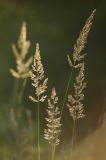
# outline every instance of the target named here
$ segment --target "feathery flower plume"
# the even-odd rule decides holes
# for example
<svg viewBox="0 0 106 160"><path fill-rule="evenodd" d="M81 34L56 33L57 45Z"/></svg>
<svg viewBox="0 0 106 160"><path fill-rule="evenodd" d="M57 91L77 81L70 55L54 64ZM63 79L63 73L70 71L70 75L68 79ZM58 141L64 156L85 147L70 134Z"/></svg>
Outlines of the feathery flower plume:
<svg viewBox="0 0 106 160"><path fill-rule="evenodd" d="M17 66L16 65L16 70L12 69L10 69L11 74L15 77L19 79L19 78L23 79L28 77L29 75L29 68L32 62L33 58L31 57L27 60L26 61L26 56L27 56L30 45L30 41L28 41L26 37L27 37L27 33L26 24L27 23L23 22L20 34L18 41L18 45L19 51L18 50L15 45L15 44L12 45L12 49L15 57L16 58L16 62Z"/></svg>
<svg viewBox="0 0 106 160"><path fill-rule="evenodd" d="M59 139L59 133L61 132L60 127L61 127L60 120L61 120L60 116L60 112L58 107L56 106L58 101L58 97L56 95L56 91L54 87L52 90L52 91L50 99L48 99L48 108L47 110L48 118L45 118L47 122L47 129L44 130L44 138L49 141L49 143L52 147L55 146L59 145L60 140Z"/></svg>
<svg viewBox="0 0 106 160"><path fill-rule="evenodd" d="M39 102L37 101L43 102L46 98L47 96L42 94L46 93L44 92L46 91L48 78L44 79L44 71L43 66L41 62L40 52L39 48L39 44L37 42L36 46L36 50L34 58L34 61L32 67L32 71L30 71L30 75L32 82L32 86L34 86L35 90L35 97L29 96L30 99L34 102Z"/></svg>
<svg viewBox="0 0 106 160"><path fill-rule="evenodd" d="M73 67L72 68L69 78L66 89L63 101L63 103L61 111L61 116L62 118L63 110L65 105L66 99L70 85L72 78L74 68L75 69L79 67L80 67L81 60L82 62L86 54L82 53L82 52L84 49L85 45L87 42L87 40L88 34L91 28L93 20L96 10L93 10L92 14L90 16L87 20L83 28L80 33L75 45L74 44L73 58L69 58L71 57L68 55L67 56L69 65L71 66L69 67Z"/></svg>
<svg viewBox="0 0 106 160"><path fill-rule="evenodd" d="M78 62L84 58L86 54L81 54L84 48L86 43L87 43L87 40L88 34L91 28L93 20L96 10L93 10L92 14L90 16L87 20L81 32L80 33L80 34L77 40L75 45L74 46L73 59L72 61L68 54L67 58L68 56L68 60L69 64L71 67L75 67L76 63L77 62Z"/></svg>
<svg viewBox="0 0 106 160"><path fill-rule="evenodd" d="M82 101L84 98L84 96L83 91L86 86L86 83L84 81L84 58L86 54L81 54L84 48L87 41L88 34L90 30L92 23L94 15L96 11L95 9L87 20L85 25L80 33L80 34L75 45L74 44L73 60L70 59L69 54L68 56L68 60L69 64L72 68L72 72L73 70L73 68L78 69L79 69L79 71L78 76L77 76L74 84L74 88L75 92L74 96L70 95L68 95L68 102L67 106L69 107L70 114L73 118L75 120L81 118L85 117L84 116L83 111L83 106Z"/></svg>
<svg viewBox="0 0 106 160"><path fill-rule="evenodd" d="M74 121L76 120L84 117L83 109L83 105L82 101L84 100L84 94L83 92L86 86L86 82L84 82L84 63L83 61L80 65L79 72L76 78L74 85L74 96L70 95L72 94L68 95L68 101L67 105L69 109L70 115L70 117L71 115Z"/></svg>

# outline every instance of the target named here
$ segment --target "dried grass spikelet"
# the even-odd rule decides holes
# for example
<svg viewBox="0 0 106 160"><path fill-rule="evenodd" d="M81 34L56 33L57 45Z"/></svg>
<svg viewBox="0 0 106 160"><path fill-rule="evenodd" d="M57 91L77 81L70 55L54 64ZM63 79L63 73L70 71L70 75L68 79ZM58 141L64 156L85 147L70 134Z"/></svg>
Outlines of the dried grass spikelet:
<svg viewBox="0 0 106 160"><path fill-rule="evenodd" d="M73 120L76 120L80 118L83 118L84 116L83 109L84 111L83 106L82 100L83 101L84 99L84 92L83 92L86 86L86 82L84 80L84 62L82 62L81 64L80 62L79 68L78 66L79 71L74 84L74 96L70 94L69 96L68 94L68 101L67 105L69 109L70 115L71 117L72 115Z"/></svg>
<svg viewBox="0 0 106 160"><path fill-rule="evenodd" d="M49 117L45 118L47 122L47 129L44 130L44 138L49 141L50 146L51 145L55 145L55 146L59 145L60 140L59 139L59 134L61 131L60 126L61 128L60 120L61 120L60 116L60 112L58 107L56 106L58 101L58 97L56 95L56 91L54 87L52 90L52 91L50 99L48 99L48 107L47 112L48 116Z"/></svg>
<svg viewBox="0 0 106 160"><path fill-rule="evenodd" d="M70 93L70 95L68 95L68 103L67 105L69 109L70 114L73 118L75 120L81 118L85 117L84 116L83 111L83 104L82 102L84 98L84 95L83 90L84 90L86 86L86 82L84 82L84 58L86 54L82 54L82 52L84 48L87 41L88 34L91 28L92 23L94 15L95 15L96 10L95 9L87 20L85 24L85 25L80 33L80 34L75 45L74 46L73 58L72 61L68 54L68 59L69 65L73 68L77 70L79 70L79 71L74 84L74 95L73 97Z"/></svg>
<svg viewBox="0 0 106 160"><path fill-rule="evenodd" d="M19 52L15 45L14 43L12 46L12 48L14 55L16 59L16 70L12 69L10 69L11 74L15 77L19 79L19 78L23 79L28 77L29 75L29 68L32 62L33 58L31 57L27 60L26 61L26 56L27 56L30 45L30 41L27 40L27 33L26 24L27 23L23 22L21 29L20 35L18 40L18 44Z"/></svg>
<svg viewBox="0 0 106 160"><path fill-rule="evenodd" d="M80 34L77 40L75 45L74 46L73 59L72 61L68 54L67 58L68 56L68 60L69 64L71 67L75 67L76 63L77 63L84 58L86 54L82 54L83 48L84 50L85 45L87 42L87 40L88 34L91 28L93 20L96 10L93 10L92 14L90 16L87 20L81 32L80 33Z"/></svg>
<svg viewBox="0 0 106 160"><path fill-rule="evenodd" d="M45 79L44 76L44 71L43 66L41 62L40 52L39 48L39 44L37 42L36 47L36 51L34 57L34 61L32 67L32 71L30 71L30 75L32 82L32 86L34 86L35 90L35 98L31 96L28 97L34 102L39 102L37 101L43 102L46 98L48 96L44 95L44 94L47 88L47 86L48 78Z"/></svg>

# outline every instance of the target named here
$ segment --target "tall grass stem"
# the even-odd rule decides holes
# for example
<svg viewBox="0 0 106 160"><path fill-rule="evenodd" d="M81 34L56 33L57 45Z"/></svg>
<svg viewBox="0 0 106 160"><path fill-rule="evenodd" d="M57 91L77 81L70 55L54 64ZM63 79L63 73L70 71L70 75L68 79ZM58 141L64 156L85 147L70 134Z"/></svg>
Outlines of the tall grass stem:
<svg viewBox="0 0 106 160"><path fill-rule="evenodd" d="M38 97L37 107L38 113L38 160L42 159L40 157L40 117L39 104L39 95Z"/></svg>
<svg viewBox="0 0 106 160"><path fill-rule="evenodd" d="M61 120L62 118L62 117L64 109L67 96L70 85L71 81L72 81L72 77L74 68L72 66L72 68L69 78L66 88L66 89L63 101L61 112Z"/></svg>

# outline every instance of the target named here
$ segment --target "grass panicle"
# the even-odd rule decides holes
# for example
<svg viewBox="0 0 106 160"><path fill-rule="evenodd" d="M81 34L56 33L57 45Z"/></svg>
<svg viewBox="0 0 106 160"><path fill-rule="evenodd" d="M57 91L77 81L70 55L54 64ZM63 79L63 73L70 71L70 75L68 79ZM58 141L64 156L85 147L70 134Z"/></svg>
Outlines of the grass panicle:
<svg viewBox="0 0 106 160"><path fill-rule="evenodd" d="M33 63L32 67L32 71L30 71L30 76L32 81L32 85L35 89L35 97L29 96L30 99L34 102L42 102L46 99L47 95L44 95L45 91L46 91L47 87L48 78L44 79L44 71L43 66L41 62L40 52L39 48L39 44L37 42L36 46L36 50Z"/></svg>
<svg viewBox="0 0 106 160"><path fill-rule="evenodd" d="M77 63L78 63L82 60L83 60L86 54L82 54L83 49L84 51L85 45L87 42L87 38L93 22L93 19L96 11L95 9L87 20L81 32L80 33L75 45L74 45L73 60L71 60L71 59L68 54L68 61L71 67L75 67L76 68Z"/></svg>
<svg viewBox="0 0 106 160"><path fill-rule="evenodd" d="M62 107L61 112L61 118L62 116L65 105L67 97L67 96L69 89L72 78L73 72L75 68L77 68L81 60L83 60L86 54L82 54L82 52L84 49L85 45L87 42L87 40L88 34L91 28L93 21L93 20L96 10L93 10L92 14L90 16L87 20L82 30L81 30L78 38L75 45L74 44L73 58L71 59L69 55L67 55L68 59L68 62L71 67L71 71L68 82L66 88L65 95L64 95Z"/></svg>
<svg viewBox="0 0 106 160"><path fill-rule="evenodd" d="M60 113L59 109L57 105L58 101L58 97L56 95L56 91L54 87L52 90L52 91L50 99L48 99L48 106L47 113L48 117L46 119L45 117L47 124L46 123L47 129L44 130L44 137L47 141L48 139L48 141L51 146L51 151L52 153L51 160L54 160L55 156L55 151L57 144L58 146L60 141L59 136L60 132L61 132Z"/></svg>
<svg viewBox="0 0 106 160"><path fill-rule="evenodd" d="M76 79L74 85L74 95L69 94L68 97L68 101L67 105L69 109L70 116L72 117L74 121L80 118L83 118L84 116L83 109L84 111L83 106L83 102L82 102L84 99L84 90L86 86L86 82L84 80L84 62L83 62L78 66L81 66L77 69L79 69L78 76L77 74Z"/></svg>
<svg viewBox="0 0 106 160"><path fill-rule="evenodd" d="M29 74L30 66L32 62L33 58L31 56L30 58L26 60L26 57L28 53L30 45L30 41L27 40L27 33L26 24L27 23L23 22L21 29L20 35L18 41L18 49L17 49L15 44L12 45L12 49L16 60L16 70L12 69L10 69L11 74L16 78L19 79L23 79L29 77Z"/></svg>

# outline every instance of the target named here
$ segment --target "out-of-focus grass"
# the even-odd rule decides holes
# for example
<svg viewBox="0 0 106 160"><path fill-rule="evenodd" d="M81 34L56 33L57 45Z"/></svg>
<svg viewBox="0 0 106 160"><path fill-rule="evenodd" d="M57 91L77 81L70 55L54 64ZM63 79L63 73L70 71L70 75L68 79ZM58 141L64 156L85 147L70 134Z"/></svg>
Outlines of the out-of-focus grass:
<svg viewBox="0 0 106 160"><path fill-rule="evenodd" d="M97 129L94 133L92 133L81 142L79 143L74 151L74 160L106 160L106 124L105 122L105 126L102 126ZM70 154L69 156L70 150L70 145L66 145L68 146L62 149L60 155L58 155L58 160L70 160Z"/></svg>

